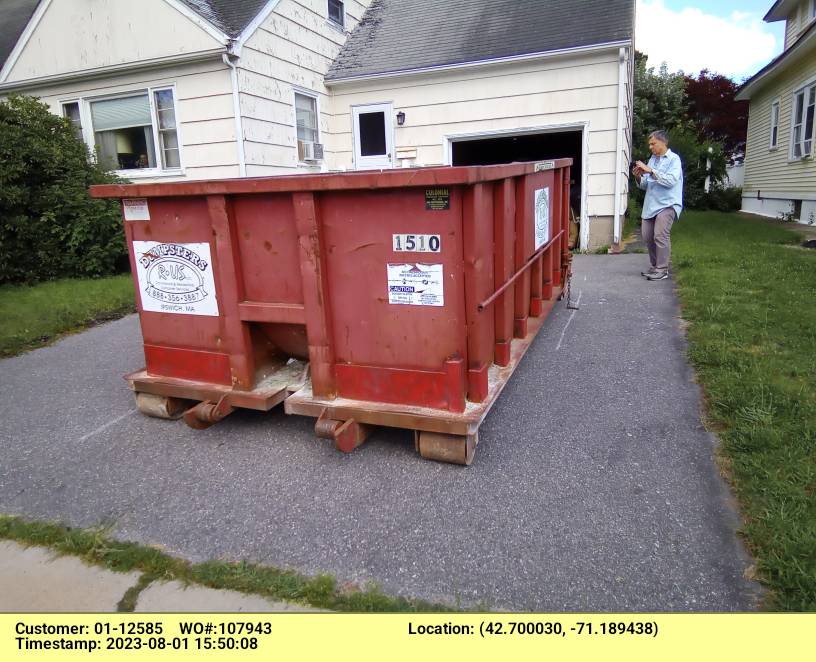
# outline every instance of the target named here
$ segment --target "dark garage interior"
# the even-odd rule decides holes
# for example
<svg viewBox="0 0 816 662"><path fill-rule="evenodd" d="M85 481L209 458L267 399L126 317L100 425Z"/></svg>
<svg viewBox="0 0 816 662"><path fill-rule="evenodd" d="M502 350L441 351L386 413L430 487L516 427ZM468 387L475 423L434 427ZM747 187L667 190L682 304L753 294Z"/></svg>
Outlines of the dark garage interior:
<svg viewBox="0 0 816 662"><path fill-rule="evenodd" d="M533 161L563 158L573 158L571 185L571 205L577 217L581 218L581 173L583 168L582 157L582 131L564 131L480 139L456 141L452 143L452 166L469 165L489 165L525 161Z"/></svg>

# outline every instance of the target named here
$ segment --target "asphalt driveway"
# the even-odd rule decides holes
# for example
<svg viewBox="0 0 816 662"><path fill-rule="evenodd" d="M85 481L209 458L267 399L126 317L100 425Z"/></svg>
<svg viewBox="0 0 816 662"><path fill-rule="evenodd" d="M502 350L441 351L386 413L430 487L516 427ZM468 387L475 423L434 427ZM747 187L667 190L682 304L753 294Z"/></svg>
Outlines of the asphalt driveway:
<svg viewBox="0 0 816 662"><path fill-rule="evenodd" d="M111 525L116 537L155 545L188 559L245 559L309 573L330 572L342 581L377 582L385 592L461 605L523 611L724 611L754 609L759 587L743 577L749 562L738 541L735 509L714 464L715 439L704 430L699 415L699 393L686 362L672 281L646 283L638 274L646 260L643 255L577 257L573 289L581 308L576 314L559 304L484 425L474 465L467 468L425 461L415 454L410 433L383 429L354 454L344 455L313 435L313 419L242 411L204 432L137 414L122 375L143 366L138 321L135 315L64 339L55 345L0 362L0 512L57 520L72 526Z"/></svg>

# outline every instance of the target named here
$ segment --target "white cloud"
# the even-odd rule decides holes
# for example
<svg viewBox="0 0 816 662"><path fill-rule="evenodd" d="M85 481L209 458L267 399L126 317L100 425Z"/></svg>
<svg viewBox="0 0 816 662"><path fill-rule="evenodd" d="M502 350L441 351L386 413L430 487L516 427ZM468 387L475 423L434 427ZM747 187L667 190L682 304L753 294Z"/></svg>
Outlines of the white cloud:
<svg viewBox="0 0 816 662"><path fill-rule="evenodd" d="M637 0L636 48L648 55L649 66L659 67L662 62L666 62L670 71L682 70L690 74L705 69L740 79L753 73L770 61L777 53L776 39L760 16L742 11L735 11L727 18L719 17L694 7L688 7L678 11L667 8L662 0Z"/></svg>

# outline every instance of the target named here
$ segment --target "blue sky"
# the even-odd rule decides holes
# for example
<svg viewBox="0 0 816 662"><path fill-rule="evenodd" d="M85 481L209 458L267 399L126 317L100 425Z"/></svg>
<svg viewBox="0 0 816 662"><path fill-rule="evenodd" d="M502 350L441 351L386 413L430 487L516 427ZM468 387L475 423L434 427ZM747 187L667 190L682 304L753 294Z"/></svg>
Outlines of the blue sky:
<svg viewBox="0 0 816 662"><path fill-rule="evenodd" d="M637 0L636 47L649 55L649 65L657 67L664 60L671 71L682 70L687 73L695 73L704 68L730 76L739 81L751 75L782 51L784 36L784 23L764 23L762 18L773 4L773 0L719 0L715 2L699 0Z"/></svg>

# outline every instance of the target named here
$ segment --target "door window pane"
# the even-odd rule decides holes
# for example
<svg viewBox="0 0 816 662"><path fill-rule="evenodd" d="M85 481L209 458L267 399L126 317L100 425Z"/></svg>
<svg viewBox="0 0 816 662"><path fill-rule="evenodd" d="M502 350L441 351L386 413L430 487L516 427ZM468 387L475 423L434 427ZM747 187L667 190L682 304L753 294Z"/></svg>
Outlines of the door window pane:
<svg viewBox="0 0 816 662"><path fill-rule="evenodd" d="M372 113L362 113L358 116L361 156L378 156L386 154L386 139L385 116L385 112L374 112Z"/></svg>

